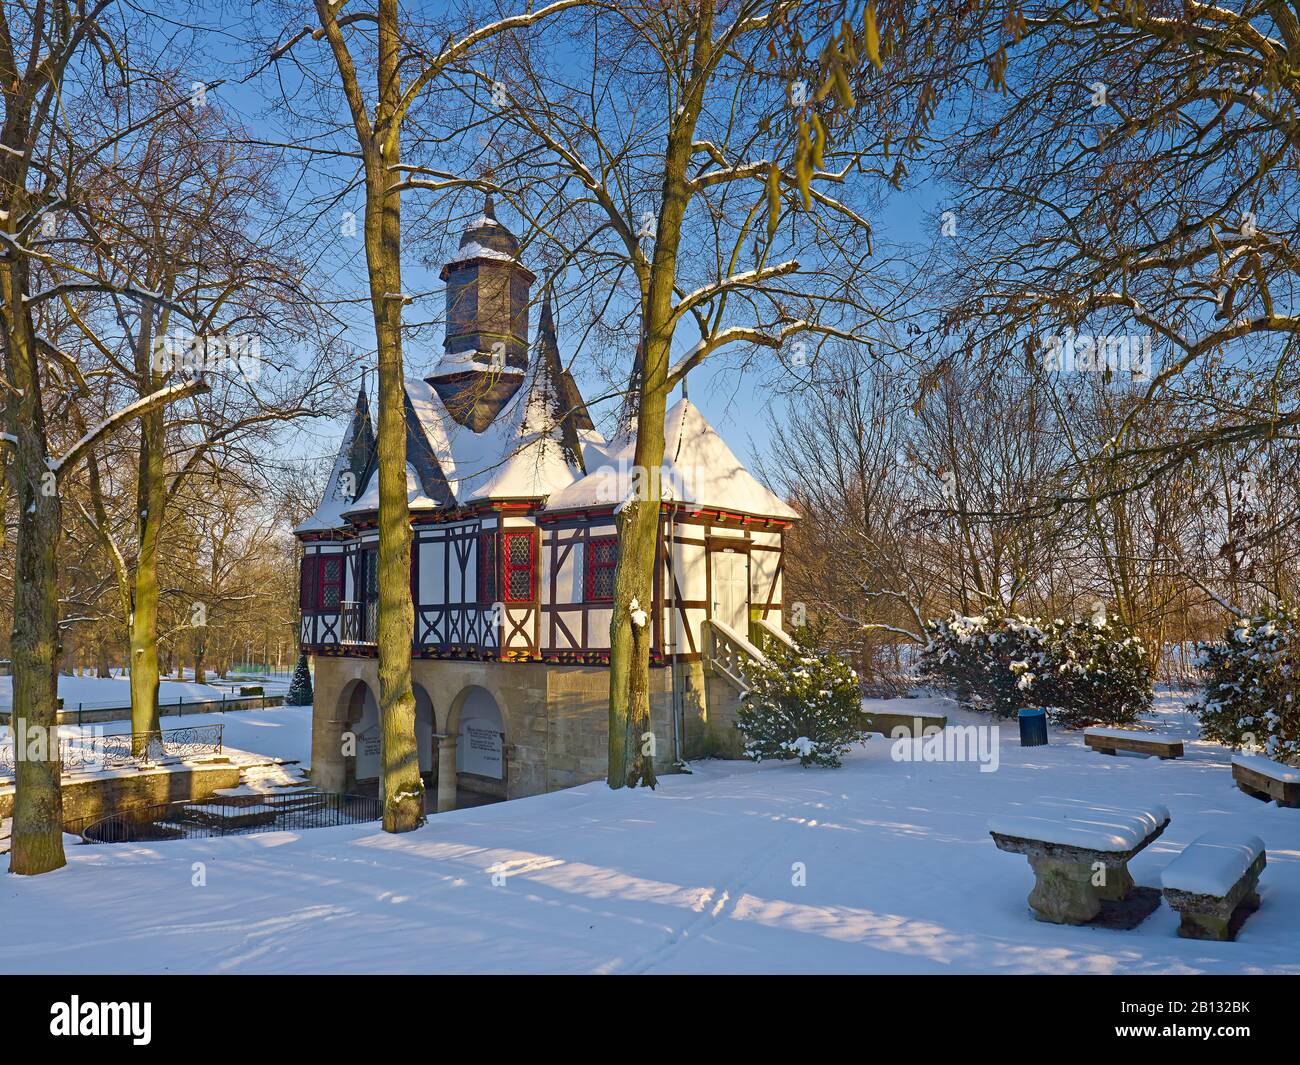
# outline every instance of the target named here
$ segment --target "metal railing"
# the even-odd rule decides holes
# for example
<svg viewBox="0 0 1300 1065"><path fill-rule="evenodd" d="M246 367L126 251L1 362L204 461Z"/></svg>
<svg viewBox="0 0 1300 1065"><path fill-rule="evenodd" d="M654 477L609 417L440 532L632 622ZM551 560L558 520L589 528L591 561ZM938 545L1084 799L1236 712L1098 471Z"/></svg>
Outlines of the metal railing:
<svg viewBox="0 0 1300 1065"><path fill-rule="evenodd" d="M202 756L220 755L223 748L223 725L218 722L147 733L125 733L71 737L60 740L58 749L63 773L86 772L135 765L147 765L166 760L179 760ZM0 744L0 776L12 776L16 774L19 753L14 743ZM33 751L26 749L23 757L31 757Z"/></svg>
<svg viewBox="0 0 1300 1065"><path fill-rule="evenodd" d="M275 831L293 831L367 823L382 819L383 807L379 797L307 791L223 800L186 800L131 809L64 822L64 832L80 836L85 844L100 844L194 839Z"/></svg>

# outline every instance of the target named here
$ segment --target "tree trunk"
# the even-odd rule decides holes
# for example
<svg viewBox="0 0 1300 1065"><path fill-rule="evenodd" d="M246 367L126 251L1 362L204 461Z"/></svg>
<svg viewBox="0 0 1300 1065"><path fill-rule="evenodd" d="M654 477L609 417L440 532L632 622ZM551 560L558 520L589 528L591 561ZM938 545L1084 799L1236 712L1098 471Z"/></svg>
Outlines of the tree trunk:
<svg viewBox="0 0 1300 1065"><path fill-rule="evenodd" d="M75 628L70 627L63 635L60 674L67 676L77 676L77 664L78 656L76 634Z"/></svg>
<svg viewBox="0 0 1300 1065"><path fill-rule="evenodd" d="M57 650L57 595L55 546L58 535L59 502L56 496L42 497L39 489L15 492L21 503L17 542L17 572L22 577L15 581L15 617L23 620L12 635L14 732L25 750L17 763L10 860L10 871L27 875L49 871L65 864L62 837L62 811L56 698L51 669ZM19 477L37 470L15 471Z"/></svg>
<svg viewBox="0 0 1300 1065"><path fill-rule="evenodd" d="M649 700L649 655L656 604L653 600L654 563L660 526L660 473L663 468L669 356L674 329L673 306L677 253L689 192L685 177L692 151L693 123L684 121L674 127L667 144L662 199L650 272L643 296L643 359L636 420L635 468L645 492L622 510L619 521L620 540L611 628L608 785L613 788L657 785L654 767L655 746ZM710 7L703 4L696 32L706 42L711 31ZM633 599L646 614L644 624L634 624L631 608ZM698 113L699 100L687 104L693 115Z"/></svg>
<svg viewBox="0 0 1300 1065"><path fill-rule="evenodd" d="M139 549L133 575L129 636L131 672L132 731L137 734L153 733L159 729L159 673L157 628L159 599L158 554L166 491L164 476L165 408L160 407L142 416L140 422L140 449L137 485L137 524ZM137 346L136 368L146 387L140 391L147 395L157 384L152 364L152 315L143 315Z"/></svg>
<svg viewBox="0 0 1300 1065"><path fill-rule="evenodd" d="M14 581L14 629L11 638L16 775L9 869L16 874L39 874L65 865L62 836L62 804L54 669L58 654L57 547L60 527L60 505L55 478L47 463L39 363L29 319L22 302L27 276L23 259L0 267L0 294L8 310L5 321L9 382L16 391L16 417L11 424L18 438L9 472L11 490L19 506Z"/></svg>
<svg viewBox="0 0 1300 1065"><path fill-rule="evenodd" d="M634 461L645 496L632 500L621 512L619 522L619 555L615 580L614 608L611 624L608 785L613 788L657 785L654 767L655 744L649 699L649 656L655 605L653 598L653 570L660 525L660 471L664 460L666 397L667 341L648 332L644 349L644 372L637 415L637 436ZM644 623L637 625L633 618L632 603L645 612Z"/></svg>
<svg viewBox="0 0 1300 1065"><path fill-rule="evenodd" d="M375 136L365 150L367 186L365 240L378 354L379 406L378 416L379 542L377 565L378 602L377 647L380 697L383 828L392 833L418 828L424 818L424 789L419 769L411 663L414 611L410 591L410 528L406 473L406 438L401 325L400 194L390 187L402 178L394 169L399 157L397 132L377 122ZM390 113L400 96L396 0L380 0L378 74L381 113Z"/></svg>

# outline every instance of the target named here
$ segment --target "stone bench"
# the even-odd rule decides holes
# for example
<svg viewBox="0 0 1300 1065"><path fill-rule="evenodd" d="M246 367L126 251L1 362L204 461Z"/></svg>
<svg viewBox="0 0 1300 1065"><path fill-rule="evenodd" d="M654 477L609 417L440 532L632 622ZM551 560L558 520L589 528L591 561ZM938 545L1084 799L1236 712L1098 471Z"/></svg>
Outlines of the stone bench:
<svg viewBox="0 0 1300 1065"><path fill-rule="evenodd" d="M1233 778L1239 789L1248 794L1263 801L1275 800L1280 807L1300 807L1300 769L1281 764L1259 755L1240 755L1233 755L1232 764Z"/></svg>
<svg viewBox="0 0 1300 1065"><path fill-rule="evenodd" d="M1182 916L1178 934L1189 939L1234 940L1242 924L1260 905L1256 884L1267 862L1263 842L1256 837L1223 832L1210 832L1201 836L1181 852L1161 874L1165 901Z"/></svg>
<svg viewBox="0 0 1300 1065"><path fill-rule="evenodd" d="M864 728L870 732L875 732L887 738L898 738L894 730L901 728L906 736L913 739L920 739L927 735L932 735L934 731L942 731L947 725L946 715L927 713L900 713L864 711Z"/></svg>
<svg viewBox="0 0 1300 1065"><path fill-rule="evenodd" d="M1084 741L1086 746L1103 754L1114 755L1120 750L1148 755L1154 755L1162 759L1172 759L1184 756L1184 745L1182 741L1160 735L1156 733L1106 728L1089 728L1084 730Z"/></svg>
<svg viewBox="0 0 1300 1065"><path fill-rule="evenodd" d="M1126 929L1135 927L1159 906L1160 891L1135 886L1126 864L1132 857L1160 836L1169 822L1168 810L1160 804L1129 808L1070 799L1041 798L1030 804L1036 815L1000 815L989 819L988 830L999 850L1026 855L1036 877L1028 899L1038 921L1075 925L1095 923Z"/></svg>

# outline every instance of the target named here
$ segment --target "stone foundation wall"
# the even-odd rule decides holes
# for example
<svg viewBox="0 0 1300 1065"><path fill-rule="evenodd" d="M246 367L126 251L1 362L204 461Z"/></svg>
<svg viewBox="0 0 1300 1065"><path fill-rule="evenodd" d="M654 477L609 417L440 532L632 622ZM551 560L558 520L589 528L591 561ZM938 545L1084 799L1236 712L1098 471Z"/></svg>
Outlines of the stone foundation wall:
<svg viewBox="0 0 1300 1065"><path fill-rule="evenodd" d="M513 798L537 794L605 778L608 736L608 668L594 666L417 659L412 664L413 682L423 688L433 705L437 734L455 734L459 728L459 701L466 689L474 685L489 691L503 717L506 782L461 774L460 788ZM351 789L349 760L343 756L341 738L348 729L347 710L356 681L366 684L378 699L377 660L320 656L315 661L312 754L312 781L329 792ZM740 743L733 727L737 693L723 682L706 678L701 663L682 663L677 670L685 724L684 757L738 756ZM672 717L672 670L666 666L651 669L651 707L657 772L669 773L675 756Z"/></svg>
<svg viewBox="0 0 1300 1065"><path fill-rule="evenodd" d="M735 727L737 712L740 706L739 693L725 678L709 674L700 666L698 673L693 678L693 684L698 685L699 694L694 713L686 713L687 748L693 758L713 757L735 759L742 757L743 741L741 735Z"/></svg>
<svg viewBox="0 0 1300 1065"><path fill-rule="evenodd" d="M63 815L65 823L84 818L96 818L123 810L156 805L175 801L208 799L219 789L236 787L241 780L238 766L223 761L210 764L158 767L145 770L119 770L110 775L65 779L62 788ZM11 786L0 788L0 817L11 816L15 789Z"/></svg>

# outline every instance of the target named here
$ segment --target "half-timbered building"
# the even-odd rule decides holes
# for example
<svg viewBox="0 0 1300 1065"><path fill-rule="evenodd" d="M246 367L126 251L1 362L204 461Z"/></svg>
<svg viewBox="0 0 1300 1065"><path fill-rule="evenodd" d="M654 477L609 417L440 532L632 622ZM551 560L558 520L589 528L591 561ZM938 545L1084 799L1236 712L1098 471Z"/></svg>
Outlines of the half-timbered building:
<svg viewBox="0 0 1300 1065"><path fill-rule="evenodd" d="M406 381L407 483L412 530L411 586L415 607L412 652L421 768L444 810L472 796L516 798L605 776L609 639L618 551L617 511L656 475L662 497L652 604L643 604L652 633L652 718L660 767L692 757L739 752L733 717L743 685L743 665L768 639L782 639L782 536L797 514L748 472L694 404L682 397L666 414L664 468L650 475L633 467L634 439L627 429L607 441L596 430L573 378L561 362L549 292L542 299L536 344L528 343L532 274L520 261L516 239L495 217L490 201L442 272L447 298L445 353L428 379ZM370 414L363 390L316 512L295 530L303 545L300 640L315 662L312 762L315 781L329 790L350 790L379 775L379 739L375 650L378 479Z"/></svg>

